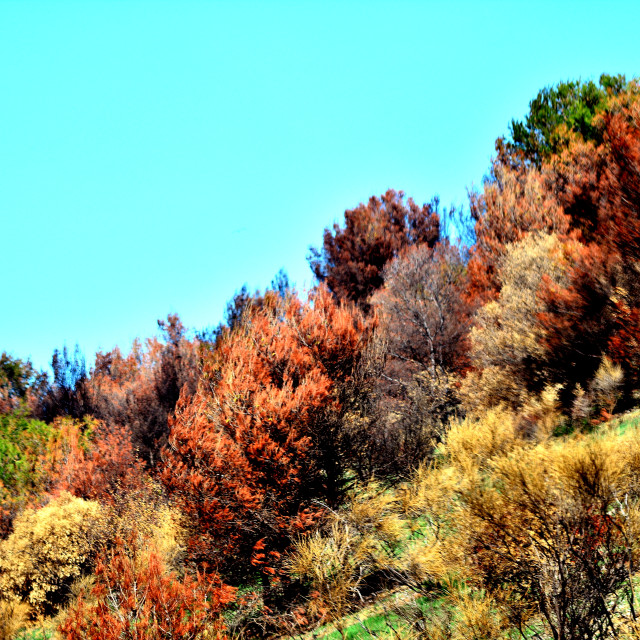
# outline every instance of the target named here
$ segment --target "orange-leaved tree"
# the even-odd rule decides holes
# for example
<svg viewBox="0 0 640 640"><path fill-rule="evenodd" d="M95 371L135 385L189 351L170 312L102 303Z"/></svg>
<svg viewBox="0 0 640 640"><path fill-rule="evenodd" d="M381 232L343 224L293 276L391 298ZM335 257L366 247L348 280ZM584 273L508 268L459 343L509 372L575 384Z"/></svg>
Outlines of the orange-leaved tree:
<svg viewBox="0 0 640 640"><path fill-rule="evenodd" d="M108 429L98 421L88 419L83 424L66 417L54 422L52 434L45 452L41 457L41 465L48 480L50 492L55 494L65 491L82 498L99 501L103 503L113 503L118 496L142 489L146 475L143 464L135 454L128 430L123 427L115 427Z"/></svg>
<svg viewBox="0 0 640 640"><path fill-rule="evenodd" d="M469 293L472 300L483 303L496 297L500 289L498 274L500 261L505 255L509 244L522 240L528 233L535 232L566 234L569 229L569 219L554 196L548 188L544 176L535 168L510 167L507 158L500 156L493 163L490 177L486 180L482 194L471 194L471 205L472 215L476 222L475 227L476 242L472 249L468 266L469 276Z"/></svg>
<svg viewBox="0 0 640 640"><path fill-rule="evenodd" d="M146 340L144 346L136 339L129 354L123 355L119 348L96 355L95 366L86 385L92 414L110 426L125 426L129 429L134 447L140 456L152 467L157 463L158 453L166 443L168 431L168 416L174 409L182 390L186 393L194 393L198 375L198 340L187 340L187 331L177 315L171 313L165 321L157 321L163 335L162 340L154 337Z"/></svg>
<svg viewBox="0 0 640 640"><path fill-rule="evenodd" d="M582 244L576 243L567 287L546 286L541 292L548 309L541 318L546 334L546 339L555 360L551 367L557 369L556 379L563 383L577 371L591 375L597 370L603 353L623 367L628 393L640 381L640 361L637 356L637 348L640 343L640 284L637 277L638 261L640 257L640 114L640 86L631 82L628 90L612 100L608 110L595 121L602 130L602 143L597 147L592 143L573 143L549 167L559 200L572 219L572 225L579 233Z"/></svg>
<svg viewBox="0 0 640 640"><path fill-rule="evenodd" d="M97 582L87 603L81 596L70 609L59 630L64 640L109 640L153 638L159 640L194 640L205 638L220 640L225 637L221 610L235 598L235 589L198 574L194 578L187 575L181 580L166 570L159 554L152 549L143 552L131 541L117 539L115 548L99 557L95 571Z"/></svg>
<svg viewBox="0 0 640 640"><path fill-rule="evenodd" d="M45 393L34 383L30 396L35 396L35 415L48 422L58 417L67 416L81 420L87 414L100 420L110 429L127 428L137 454L152 468L157 461L159 452L166 443L168 431L168 416L174 409L181 392L194 393L199 373L198 362L199 341L188 339L186 329L176 314L170 314L165 321L157 321L163 336L150 338L143 343L136 339L129 353L124 353L117 347L105 353L97 352L94 367L87 373L84 359L77 348L72 358L65 347L62 352L56 351L53 358L54 380Z"/></svg>
<svg viewBox="0 0 640 640"><path fill-rule="evenodd" d="M193 521L190 551L193 558L215 564L229 579L238 578L256 566L267 576L277 575L281 555L295 535L305 530L320 512L319 501L336 502L343 488L344 460L350 453L340 425L347 401L342 390L355 373L374 321L366 322L358 311L336 302L327 289L321 286L305 304L292 292L284 298L268 293L261 307L251 307L238 327L224 332L214 349L204 357L203 370L196 395L179 403L164 456L163 482Z"/></svg>

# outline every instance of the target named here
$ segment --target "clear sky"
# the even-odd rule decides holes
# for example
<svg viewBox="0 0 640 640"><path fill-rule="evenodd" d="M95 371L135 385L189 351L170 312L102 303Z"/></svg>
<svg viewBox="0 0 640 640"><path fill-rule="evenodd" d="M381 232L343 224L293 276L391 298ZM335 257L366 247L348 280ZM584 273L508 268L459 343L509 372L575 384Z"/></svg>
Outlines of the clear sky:
<svg viewBox="0 0 640 640"><path fill-rule="evenodd" d="M178 311L187 327L202 328L219 322L227 300L244 284L263 289L281 267L302 290L313 284L305 258L310 244L319 245L324 227L342 219L343 211L392 186L422 203L438 193L443 203L465 204L467 188L480 185L499 135L506 134L510 118L523 116L538 90L559 80L597 78L602 72L640 75L640 2L490 2L263 1L115 0L0 0L0 232L3 266L0 324L0 349L45 368L55 347L80 345L90 363L96 349L129 348L134 337L154 335L157 319Z"/></svg>

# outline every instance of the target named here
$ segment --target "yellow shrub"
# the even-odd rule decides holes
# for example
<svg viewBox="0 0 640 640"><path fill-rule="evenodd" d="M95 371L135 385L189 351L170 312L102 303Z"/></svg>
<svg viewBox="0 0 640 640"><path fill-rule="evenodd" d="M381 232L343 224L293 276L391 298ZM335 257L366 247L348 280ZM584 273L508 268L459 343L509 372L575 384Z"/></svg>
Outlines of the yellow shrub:
<svg viewBox="0 0 640 640"><path fill-rule="evenodd" d="M498 604L485 592L474 590L458 589L452 591L448 598L455 612L452 637L453 640L496 640L510 637L509 625Z"/></svg>
<svg viewBox="0 0 640 640"><path fill-rule="evenodd" d="M64 493L41 509L28 509L15 520L14 532L5 540L0 543L0 595L9 600L21 599L29 603L36 614L48 613L56 609L64 599L70 584L89 567L97 547L106 530L106 522L102 507L97 503L83 500Z"/></svg>
<svg viewBox="0 0 640 640"><path fill-rule="evenodd" d="M563 245L556 235L536 233L508 246L500 264L499 277L502 286L498 298L486 304L478 311L474 327L471 332L471 359L478 372L467 377L462 385L461 396L466 410L482 410L503 403L515 408L520 407L526 401L533 379L539 385L539 376L544 373L541 364L545 358L542 327L538 321L538 314L544 310L544 304L537 294L544 276L557 284L566 280L566 261L563 256Z"/></svg>
<svg viewBox="0 0 640 640"><path fill-rule="evenodd" d="M523 444L517 433L516 417L514 413L502 407L498 406L487 411L478 417L470 417L452 424L447 434L443 447L443 451L451 465L460 471L469 472L486 466L490 459L502 454L506 454Z"/></svg>
<svg viewBox="0 0 640 640"><path fill-rule="evenodd" d="M385 489L374 483L358 488L343 509L332 513L322 528L298 541L289 560L289 570L295 576L303 578L310 582L313 595L309 602L308 612L321 622L333 621L339 632L344 633L341 618L361 603L360 591L371 576L385 576L389 582L410 587L417 592L447 578L463 558L453 557L457 552L457 546L442 544L441 535L453 493L445 477L440 477L440 470L423 464L408 483L394 489Z"/></svg>
<svg viewBox="0 0 640 640"><path fill-rule="evenodd" d="M0 640L11 640L15 638L19 630L24 627L27 619L28 611L28 606L21 602L14 601L0 600Z"/></svg>
<svg viewBox="0 0 640 640"><path fill-rule="evenodd" d="M486 588L509 612L509 618L526 627L533 614L543 615L550 631L559 632L569 615L577 631L572 637L591 637L615 632L618 623L612 619L613 611L622 611L633 596L631 588L631 571L639 559L638 537L640 520L640 468L639 437L636 430L622 436L606 431L594 437L578 437L564 441L550 440L495 457L473 483L467 483L461 491L459 520L464 523L468 553L467 577L481 588ZM568 611L567 618L556 612Z"/></svg>
<svg viewBox="0 0 640 640"><path fill-rule="evenodd" d="M185 543L186 535L183 524L183 516L168 504L160 488L151 482L141 490L127 495L118 501L110 516L110 538L118 537L129 540L133 534L139 539L141 545L146 546L152 544L169 570L181 573L186 545Z"/></svg>
<svg viewBox="0 0 640 640"><path fill-rule="evenodd" d="M539 395L527 399L520 411L519 430L522 436L533 439L544 440L550 437L555 429L562 421L562 415L560 410L559 393L562 388L562 385L547 385Z"/></svg>
<svg viewBox="0 0 640 640"><path fill-rule="evenodd" d="M527 391L521 380L504 366L488 365L480 371L471 371L462 381L460 387L460 397L464 408L468 413L481 412L501 404L513 407L521 406L527 395Z"/></svg>
<svg viewBox="0 0 640 640"><path fill-rule="evenodd" d="M590 385L590 390L596 404L600 406L611 414L621 394L624 376L622 368L618 365L613 363L606 355L602 359L599 367Z"/></svg>
<svg viewBox="0 0 640 640"><path fill-rule="evenodd" d="M342 511L331 513L323 528L302 538L296 543L287 565L291 574L310 582L312 595L308 603L308 612L319 622L333 621L340 634L345 633L340 621L360 600L359 589L374 572L393 572L401 569L393 550L408 535L410 524L402 512L401 505L395 492L371 483L353 494L350 501Z"/></svg>

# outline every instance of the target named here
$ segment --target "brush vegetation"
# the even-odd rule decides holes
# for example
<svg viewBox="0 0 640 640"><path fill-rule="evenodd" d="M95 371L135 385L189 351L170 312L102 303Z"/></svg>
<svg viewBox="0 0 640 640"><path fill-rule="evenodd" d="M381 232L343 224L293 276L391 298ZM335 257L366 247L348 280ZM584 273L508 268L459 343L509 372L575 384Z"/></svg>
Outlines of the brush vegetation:
<svg viewBox="0 0 640 640"><path fill-rule="evenodd" d="M512 121L508 136L500 138L483 187L471 193L468 207L444 209L436 197L422 206L394 189L345 211L343 223L327 228L308 258L317 283L307 296L300 296L282 271L264 292L240 289L230 301L222 324L197 331L186 329L176 314L158 322L158 336L96 355L89 367L79 350L54 352L51 378L6 352L0 356L0 640L188 640L252 638L376 638L448 640L582 640L639 637L640 489L640 175L640 89L636 80L604 75L596 82L564 82L538 92L524 121Z"/></svg>

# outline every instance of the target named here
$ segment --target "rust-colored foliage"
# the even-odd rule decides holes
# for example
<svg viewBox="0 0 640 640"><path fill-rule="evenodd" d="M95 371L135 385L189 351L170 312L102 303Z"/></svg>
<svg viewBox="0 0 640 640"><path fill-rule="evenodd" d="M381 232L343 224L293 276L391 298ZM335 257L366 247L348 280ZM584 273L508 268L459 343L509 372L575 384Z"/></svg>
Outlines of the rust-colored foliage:
<svg viewBox="0 0 640 640"><path fill-rule="evenodd" d="M600 231L604 243L615 246L626 260L637 260L640 256L640 103L639 96L635 96L635 100L623 101L615 105L615 111L604 115L605 137L605 147L607 151L607 160L603 190L606 200L600 214Z"/></svg>
<svg viewBox="0 0 640 640"><path fill-rule="evenodd" d="M543 278L541 293L546 308L538 316L544 330L544 342L547 348L548 366L556 371L556 377L560 377L562 373L573 370L573 375L579 374L578 382L583 382L591 378L598 367L604 346L603 339L611 330L608 307L611 290L610 276L612 271L611 257L598 245L583 245L577 242L566 245L565 251L571 262L568 286L553 283L548 277Z"/></svg>
<svg viewBox="0 0 640 640"><path fill-rule="evenodd" d="M97 582L92 594L95 604L87 604L81 595L59 630L65 640L140 640L144 639L191 640L210 638L219 640L225 637L224 626L220 616L221 610L235 598L235 588L220 584L217 579L199 574L194 578L187 575L181 580L166 571L159 555L152 550L145 552L140 551L135 544L127 544L120 539L113 550L99 559L95 571Z"/></svg>
<svg viewBox="0 0 640 640"><path fill-rule="evenodd" d="M541 316L559 379L569 377L572 367L591 375L596 369L603 353L624 366L628 385L634 386L640 375L639 363L634 348L640 336L640 287L637 276L637 263L640 253L640 110L637 86L632 83L629 91L617 97L599 121L603 131L603 144L596 148L591 144L576 142L550 167L560 202L571 216L572 224L583 244L574 243L573 265L567 287L546 287L541 291L549 311Z"/></svg>
<svg viewBox="0 0 640 640"><path fill-rule="evenodd" d="M96 430L88 436L84 431L88 427L70 419L59 419L56 424L55 436L50 443L42 464L46 467L52 493L66 491L78 497L99 501L105 503L112 503L119 494L132 492L141 488L144 480L144 468L142 462L135 455L129 434L125 428L106 429L99 423L91 423Z"/></svg>
<svg viewBox="0 0 640 640"><path fill-rule="evenodd" d="M141 457L152 466L157 462L158 453L166 441L168 430L168 417L173 411L182 390L188 395L195 391L198 374L198 343L186 339L184 326L177 315L169 315L167 321L159 321L159 325L164 334L164 342L156 338L147 339L144 349L136 340L130 353L124 356L118 348L104 354L97 353L95 367L87 384L92 414L111 426L126 426L130 431L134 447Z"/></svg>
<svg viewBox="0 0 640 640"><path fill-rule="evenodd" d="M507 245L522 240L527 233L538 232L565 234L569 229L569 219L554 196L548 189L542 174L535 168L512 167L508 165L508 158L500 157L493 165L491 178L487 181L481 194L473 194L471 200L472 214L476 222L475 228L476 242L472 249L468 266L469 276L469 294L472 300L484 302L495 297L499 291L498 270L500 259L505 255Z"/></svg>
<svg viewBox="0 0 640 640"><path fill-rule="evenodd" d="M65 347L62 352L56 351L53 358L54 380L35 411L36 415L47 421L66 416L81 420L86 415L94 416L111 428L127 427L136 452L152 467L157 461L159 452L166 442L168 431L168 416L174 409L181 392L194 393L199 373L198 361L199 341L187 339L185 328L176 314L170 314L166 321L157 322L163 334L162 338L149 338L143 346L137 339L128 355L117 347L107 353L97 352L93 369L88 375L83 359L77 347L72 358Z"/></svg>
<svg viewBox="0 0 640 640"><path fill-rule="evenodd" d="M627 393L640 380L640 369L635 347L640 338L640 283L636 275L640 249L640 94L636 82L631 82L625 89L608 97L599 114L592 121L594 134L587 139L567 131L561 132L566 139L558 154L551 156L539 167L515 161L502 149L482 194L472 200L477 239L469 264L470 285L469 294L472 300L483 302L497 297L501 286L498 276L508 244L519 240L532 231L554 232L565 246L566 276L561 283L545 276L537 294L540 310L536 317L544 353L532 369L536 374L543 367L545 380L564 385L563 401L568 401L576 382L584 386L593 377L604 354L624 367Z"/></svg>
<svg viewBox="0 0 640 640"><path fill-rule="evenodd" d="M223 334L215 350L206 356L197 394L181 401L173 422L162 476L166 486L180 501L185 512L197 522L190 543L193 557L215 562L232 572L247 572L249 561L268 575L276 574L282 553L293 536L309 527L320 509L313 499L333 500L340 494L345 452L341 450L339 384L352 376L370 327L357 312L336 303L326 288L320 287L305 305L293 294L284 298L267 294L263 305L245 318L240 326Z"/></svg>
<svg viewBox="0 0 640 640"><path fill-rule="evenodd" d="M367 204L361 204L355 209L345 211L345 227L334 224L332 229L325 229L322 249L312 248L309 260L312 270L319 281L324 283L339 299L350 300L368 310L368 297L383 284L383 266L405 246L425 243L433 247L440 237L439 203L437 199L420 207L412 199L404 200L404 193L388 190L383 196L370 198Z"/></svg>
<svg viewBox="0 0 640 640"><path fill-rule="evenodd" d="M560 156L552 158L545 170L549 184L571 221L571 228L578 231L580 239L586 243L593 242L605 246L608 251L615 251L626 259L636 259L640 254L640 121L640 87L633 81L626 91L610 101L608 110L593 121L599 127L602 143L596 146L594 142L585 142L579 139L574 140Z"/></svg>
<svg viewBox="0 0 640 640"><path fill-rule="evenodd" d="M499 260L504 254L506 245L520 240L528 233L536 231L564 236L570 233L584 243L594 242L619 248L622 243L627 251L630 243L640 248L637 240L640 236L637 211L629 212L637 198L639 183L636 176L639 156L637 128L638 88L631 82L626 90L616 89L619 95L601 96L598 109L605 111L588 122L591 134L585 138L578 132L571 132L561 124L559 134L564 141L544 164L523 162L517 150L500 139L497 144L498 154L482 192L471 196L471 209L475 224L476 239L469 265L471 294L483 302L495 296L500 288L496 276ZM637 193L629 199L630 191Z"/></svg>

